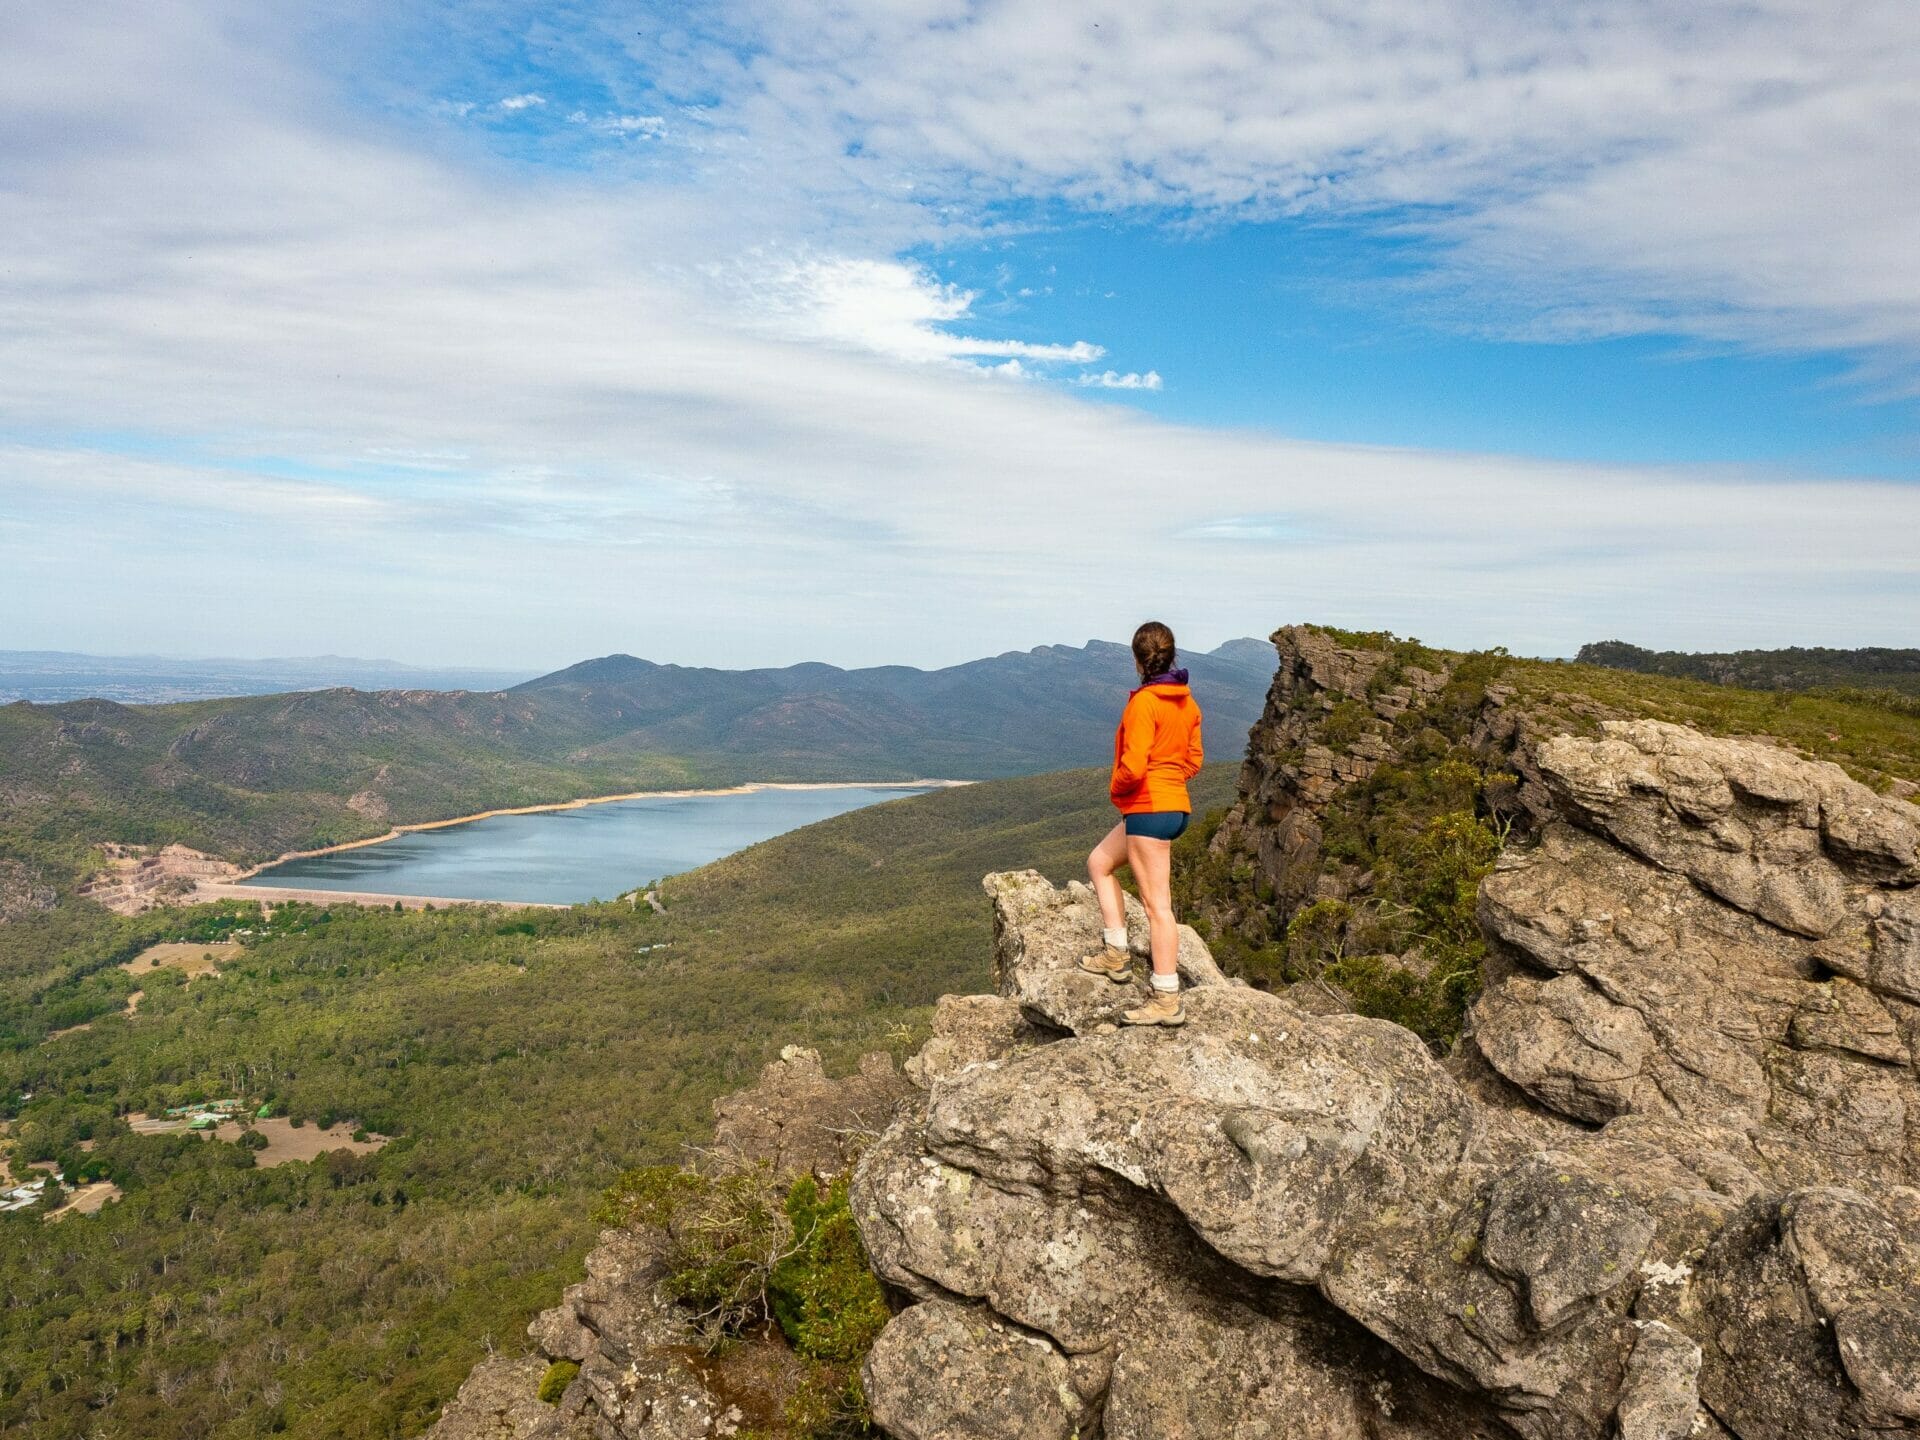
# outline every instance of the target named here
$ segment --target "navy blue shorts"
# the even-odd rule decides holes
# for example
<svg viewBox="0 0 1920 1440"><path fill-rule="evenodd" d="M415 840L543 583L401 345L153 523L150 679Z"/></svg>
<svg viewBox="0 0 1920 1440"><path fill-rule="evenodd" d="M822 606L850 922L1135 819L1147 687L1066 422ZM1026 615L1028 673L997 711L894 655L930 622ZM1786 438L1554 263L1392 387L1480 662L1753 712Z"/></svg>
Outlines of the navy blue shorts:
<svg viewBox="0 0 1920 1440"><path fill-rule="evenodd" d="M1191 813L1180 811L1127 814L1124 818L1125 834L1168 841L1176 840L1187 828Z"/></svg>

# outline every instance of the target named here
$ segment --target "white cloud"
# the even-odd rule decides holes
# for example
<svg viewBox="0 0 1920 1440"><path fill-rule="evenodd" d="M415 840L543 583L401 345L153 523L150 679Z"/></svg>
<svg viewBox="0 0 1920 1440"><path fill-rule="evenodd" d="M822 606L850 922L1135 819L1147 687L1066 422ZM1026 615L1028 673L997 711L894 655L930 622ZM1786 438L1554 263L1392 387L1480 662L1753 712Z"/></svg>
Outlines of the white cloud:
<svg viewBox="0 0 1920 1440"><path fill-rule="evenodd" d="M1084 373L1076 377L1074 384L1084 387L1124 390L1140 390L1157 391L1163 388L1163 380L1157 371L1120 373L1110 369L1097 373Z"/></svg>
<svg viewBox="0 0 1920 1440"><path fill-rule="evenodd" d="M1088 364L1105 356L1104 348L1083 340L1061 343L1000 340L957 334L942 327L968 322L977 293L942 282L921 267L901 262L840 256L777 260L763 256L743 267L711 267L710 274L745 296L743 301L764 327L791 338L831 343L910 362L962 362L1003 358L1023 363L996 368L1017 376L1033 365Z"/></svg>
<svg viewBox="0 0 1920 1440"><path fill-rule="evenodd" d="M511 112L544 106L547 102L544 97L536 93L525 93L503 98L498 102L499 108Z"/></svg>
<svg viewBox="0 0 1920 1440"><path fill-rule="evenodd" d="M666 134L667 124L664 115L618 114L595 117L577 108L565 117L569 123L588 127L600 133L630 137L658 138Z"/></svg>
<svg viewBox="0 0 1920 1440"><path fill-rule="evenodd" d="M708 63L702 78L728 86L728 112L779 169L806 175L827 194L853 183L870 195L912 194L944 214L1014 197L1235 219L1299 213L1395 217L1403 232L1442 247L1431 311L1459 323L1551 335L1667 330L1770 347L1856 349L1912 382L1920 370L1920 78L1920 9L1908 0L1861 0L1839 12L1820 0L1565 0L1367 0L1335 6L1255 0L1138 0L1125 6L976 4L850 0L829 10L763 0L742 8L750 68ZM828 168L819 156L854 155Z"/></svg>
<svg viewBox="0 0 1920 1440"><path fill-rule="evenodd" d="M664 133L666 128L665 117L657 115L627 115L608 116L603 123L608 130L622 134L655 137Z"/></svg>
<svg viewBox="0 0 1920 1440"><path fill-rule="evenodd" d="M1394 628L1432 640L1553 651L1613 633L1652 644L1907 643L1920 627L1920 487L1719 470L1585 465L1336 445L1169 424L1050 384L994 384L981 368L1090 366L1090 342L979 340L975 297L920 268L855 253L876 232L852 227L840 256L800 249L820 212L753 186L620 188L593 176L460 167L334 116L332 91L274 52L281 28L250 10L142 4L28 12L9 37L16 79L0 96L0 268L0 416L34 444L0 455L0 608L17 643L69 648L251 652L398 651L410 658L540 664L618 649L701 663L944 661L1089 633L1122 634L1145 612L1214 639L1303 617ZM114 453L99 435L132 436L165 461Z"/></svg>

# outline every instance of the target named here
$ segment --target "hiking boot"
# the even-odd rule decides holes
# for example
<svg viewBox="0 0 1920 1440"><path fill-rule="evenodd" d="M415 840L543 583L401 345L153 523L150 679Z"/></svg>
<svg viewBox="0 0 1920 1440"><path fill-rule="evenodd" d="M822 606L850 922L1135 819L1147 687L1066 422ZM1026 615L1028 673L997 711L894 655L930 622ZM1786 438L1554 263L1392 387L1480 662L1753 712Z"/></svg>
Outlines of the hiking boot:
<svg viewBox="0 0 1920 1440"><path fill-rule="evenodd" d="M1127 1025L1176 1027L1184 1024L1186 1020L1179 991L1166 992L1155 989L1146 1004L1123 1014L1122 1021Z"/></svg>
<svg viewBox="0 0 1920 1440"><path fill-rule="evenodd" d="M1078 961L1080 969L1101 976L1117 984L1125 984L1131 980L1131 957L1128 950L1104 944L1101 950L1083 957Z"/></svg>

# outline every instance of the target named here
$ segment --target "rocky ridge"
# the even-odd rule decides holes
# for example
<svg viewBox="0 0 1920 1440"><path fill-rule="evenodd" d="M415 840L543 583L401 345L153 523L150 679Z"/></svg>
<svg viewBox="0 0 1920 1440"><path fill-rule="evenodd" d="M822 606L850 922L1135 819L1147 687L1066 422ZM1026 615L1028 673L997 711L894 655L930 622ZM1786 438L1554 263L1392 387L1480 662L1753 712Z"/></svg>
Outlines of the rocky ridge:
<svg viewBox="0 0 1920 1440"><path fill-rule="evenodd" d="M1337 993L1263 992L1224 976L1196 933L1181 934L1190 1022L1180 1031L1130 1031L1113 1022L1144 993L1076 970L1099 930L1092 894L1025 872L987 877L995 917L994 994L945 998L904 1080L876 1060L848 1082L828 1081L809 1052L789 1052L747 1096L722 1103L721 1158L833 1169L864 1141L852 1203L872 1264L900 1305L863 1367L875 1420L898 1440L1022 1437L1260 1437L1264 1440L1681 1440L1854 1440L1920 1432L1920 811L1777 747L1650 721L1604 720L1592 736L1537 734L1494 685L1464 702L1473 743L1512 774L1510 844L1478 890L1485 980L1446 1059L1392 1023L1339 1012ZM582 1284L530 1328L539 1355L483 1364L441 1421L437 1439L723 1437L755 1423L687 1349L685 1321L659 1298L660 1260L643 1234L608 1231ZM1355 718L1354 696L1376 720L1441 701L1456 677L1300 634L1251 749L1239 808L1214 843L1261 865L1269 906L1364 888L1367 878L1321 864L1315 827L1345 787L1396 758L1382 725ZM582 1365L556 1407L528 1399L549 1360ZM1319 744L1336 711L1350 722L1337 744Z"/></svg>
<svg viewBox="0 0 1920 1440"><path fill-rule="evenodd" d="M1027 874L993 877L1000 1005L967 1008L970 1045L953 1043L957 1007L943 1003L925 1104L866 1153L856 1177L855 1207L877 1271L913 1300L874 1346L866 1377L876 1417L901 1440L970 1436L1524 1437L1528 1440L1859 1437L1920 1432L1920 1000L1912 987L1920 896L1920 817L1839 772L1758 742L1722 741L1659 722L1608 722L1600 738L1550 737L1529 756L1543 791L1539 842L1511 850L1482 888L1481 914L1495 957L1463 1040L1446 1063L1388 1022L1300 1009L1281 996L1198 976L1183 1031L1113 1030L1119 1000L1072 965L1098 933L1092 896Z"/></svg>

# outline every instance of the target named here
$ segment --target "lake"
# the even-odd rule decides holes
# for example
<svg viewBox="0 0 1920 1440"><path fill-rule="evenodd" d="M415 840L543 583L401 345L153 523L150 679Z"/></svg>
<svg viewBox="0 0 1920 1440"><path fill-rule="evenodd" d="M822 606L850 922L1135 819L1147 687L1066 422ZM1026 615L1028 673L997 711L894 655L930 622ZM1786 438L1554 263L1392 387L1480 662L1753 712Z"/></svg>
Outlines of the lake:
<svg viewBox="0 0 1920 1440"><path fill-rule="evenodd" d="M654 879L691 869L787 831L870 805L925 792L924 788L878 785L651 796L545 812L494 816L436 829L404 834L373 845L286 861L240 883L330 891L518 902L574 903L615 897Z"/></svg>

